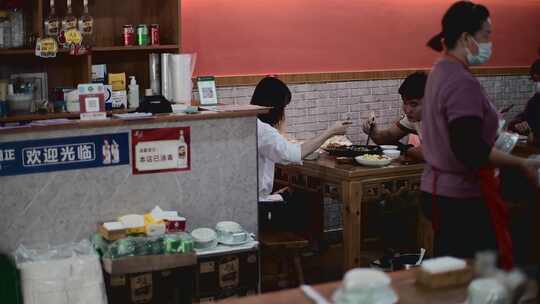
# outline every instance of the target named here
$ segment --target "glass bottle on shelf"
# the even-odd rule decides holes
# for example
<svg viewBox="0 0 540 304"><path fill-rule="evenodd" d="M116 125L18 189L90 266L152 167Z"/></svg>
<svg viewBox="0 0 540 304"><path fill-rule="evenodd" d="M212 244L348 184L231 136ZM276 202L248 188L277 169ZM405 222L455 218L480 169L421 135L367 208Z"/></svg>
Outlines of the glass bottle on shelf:
<svg viewBox="0 0 540 304"><path fill-rule="evenodd" d="M55 6L55 2L54 0L50 0L50 13L46 20L44 25L45 31L45 35L49 37L57 37L59 33L60 25L60 21L57 15L56 16Z"/></svg>
<svg viewBox="0 0 540 304"><path fill-rule="evenodd" d="M62 30L65 31L72 29L76 29L77 27L77 18L73 15L72 6L72 2L71 0L67 0L67 11L66 15L62 20Z"/></svg>
<svg viewBox="0 0 540 304"><path fill-rule="evenodd" d="M0 10L0 49L5 48L7 48L11 47L11 25L8 11Z"/></svg>
<svg viewBox="0 0 540 304"><path fill-rule="evenodd" d="M93 33L94 19L89 13L88 4L88 0L83 0L84 12L83 14L80 18L78 22L78 28L81 33L83 37L83 42L86 46L90 46L93 45L93 39L92 35Z"/></svg>
<svg viewBox="0 0 540 304"><path fill-rule="evenodd" d="M22 9L18 8L11 9L9 14L10 18L11 26L11 47L15 48L19 48L24 46L25 33L24 30L24 18L23 14Z"/></svg>

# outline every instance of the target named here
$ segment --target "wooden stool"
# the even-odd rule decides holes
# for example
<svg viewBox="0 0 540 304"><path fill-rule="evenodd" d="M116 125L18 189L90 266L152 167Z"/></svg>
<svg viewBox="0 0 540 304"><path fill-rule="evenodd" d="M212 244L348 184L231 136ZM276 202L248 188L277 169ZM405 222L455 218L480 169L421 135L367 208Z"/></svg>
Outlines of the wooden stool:
<svg viewBox="0 0 540 304"><path fill-rule="evenodd" d="M301 251L309 246L308 240L297 234L289 232L264 232L260 234L259 240L262 246L262 252L270 252L279 258L280 265L288 275L288 264L291 259L294 265L294 268L299 285L304 284L304 278L300 255Z"/></svg>

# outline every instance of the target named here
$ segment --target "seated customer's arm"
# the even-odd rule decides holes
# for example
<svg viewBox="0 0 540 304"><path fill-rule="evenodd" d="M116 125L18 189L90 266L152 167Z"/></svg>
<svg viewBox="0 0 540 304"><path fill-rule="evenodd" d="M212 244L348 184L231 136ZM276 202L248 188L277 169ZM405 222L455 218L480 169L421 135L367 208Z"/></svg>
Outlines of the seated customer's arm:
<svg viewBox="0 0 540 304"><path fill-rule="evenodd" d="M316 150L328 139L333 136L337 135L341 135L345 134L346 130L347 130L348 126L342 122L337 122L329 128L319 135L311 139L304 141L301 145L301 157L303 158L310 154Z"/></svg>
<svg viewBox="0 0 540 304"><path fill-rule="evenodd" d="M423 161L425 160L423 154L422 146L416 146L418 147L413 147L408 149L404 155L418 161Z"/></svg>

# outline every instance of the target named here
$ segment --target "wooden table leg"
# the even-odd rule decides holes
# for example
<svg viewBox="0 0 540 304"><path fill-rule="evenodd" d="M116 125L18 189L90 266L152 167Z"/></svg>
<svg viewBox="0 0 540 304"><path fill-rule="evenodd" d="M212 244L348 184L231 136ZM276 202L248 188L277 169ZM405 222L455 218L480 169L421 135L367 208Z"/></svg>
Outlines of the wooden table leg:
<svg viewBox="0 0 540 304"><path fill-rule="evenodd" d="M361 235L361 209L362 187L360 182L342 182L342 195L344 207L343 212L343 235L344 257L344 271L346 271L356 267L360 267Z"/></svg>

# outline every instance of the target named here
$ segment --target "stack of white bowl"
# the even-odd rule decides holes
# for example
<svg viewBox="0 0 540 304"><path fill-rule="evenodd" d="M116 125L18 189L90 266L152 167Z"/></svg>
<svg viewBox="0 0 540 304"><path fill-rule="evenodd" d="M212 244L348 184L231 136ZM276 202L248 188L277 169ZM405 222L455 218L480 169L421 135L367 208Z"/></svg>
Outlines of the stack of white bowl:
<svg viewBox="0 0 540 304"><path fill-rule="evenodd" d="M334 303L339 304L396 304L398 299L396 294L390 286L391 281L390 277L381 271L372 269L357 268L349 271L345 274L342 287L336 291L333 297Z"/></svg>

